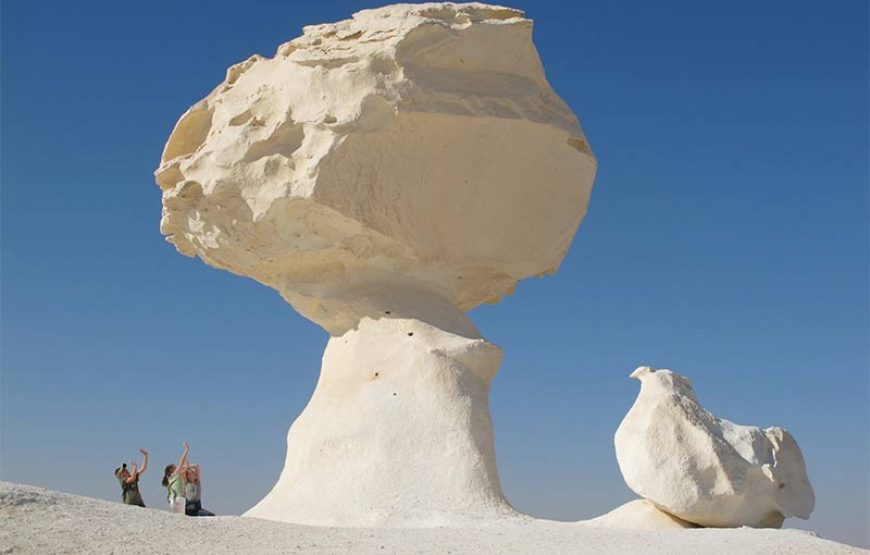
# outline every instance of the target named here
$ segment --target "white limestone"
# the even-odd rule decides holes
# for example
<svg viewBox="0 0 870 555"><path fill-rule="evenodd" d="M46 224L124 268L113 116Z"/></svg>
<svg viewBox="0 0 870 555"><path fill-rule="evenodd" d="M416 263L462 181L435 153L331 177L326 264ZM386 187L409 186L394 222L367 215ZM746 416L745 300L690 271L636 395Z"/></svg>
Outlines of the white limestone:
<svg viewBox="0 0 870 555"><path fill-rule="evenodd" d="M246 515L305 524L357 526L426 526L467 524L475 520L516 516L503 497L496 468L488 401L489 384L501 361L501 350L481 338L466 337L412 318L363 319L357 328L328 341L319 382L310 403L290 428L285 467L273 491Z"/></svg>
<svg viewBox="0 0 870 555"><path fill-rule="evenodd" d="M664 511L691 523L713 527L780 527L786 517L808 518L814 507L814 494L808 478L802 453L793 437L785 429L742 426L716 417L702 407L688 379L670 371L639 366L630 376L641 381L641 392L615 434L616 455L622 474L631 489Z"/></svg>
<svg viewBox="0 0 870 555"><path fill-rule="evenodd" d="M360 12L345 22L305 27L303 36L280 46L273 59L256 55L228 70L225 81L181 117L167 143L155 178L163 191L162 231L181 253L274 287L295 309L331 333L320 380L311 401L289 431L286 466L276 486L249 515L310 524L359 525L438 525L454 521L515 514L503 497L495 465L492 429L487 408L488 386L499 365L501 350L483 340L463 312L511 293L519 280L556 271L586 210L597 165L575 116L550 88L531 40L531 23L519 11L496 6L446 3L398 5Z"/></svg>
<svg viewBox="0 0 870 555"><path fill-rule="evenodd" d="M694 528L698 526L680 519L660 509L647 500L640 499L628 502L603 515L587 521L580 521L584 524L602 528L628 530L660 530Z"/></svg>
<svg viewBox="0 0 870 555"><path fill-rule="evenodd" d="M867 555L867 550L822 539L815 534L799 530L720 529L672 530L629 530L545 520L503 521L481 526L470 523L463 527L439 528L350 528L308 526L233 516L220 516L212 518L189 518L153 508L144 509L119 503L113 491L111 502L0 481L0 553L86 555L100 554L147 555L176 553L218 555L240 555L274 553L302 555L374 555L397 554L433 555L457 554L468 555L514 554L579 555L622 555L647 554L670 555ZM146 501L150 506L149 494L163 501L158 485L152 483L142 488Z"/></svg>
<svg viewBox="0 0 870 555"><path fill-rule="evenodd" d="M386 275L419 282L464 311L509 294L520 279L555 272L586 209L596 165L576 117L550 88L531 40L532 24L517 10L480 4L406 4L359 12L350 21L305 27L303 36L280 46L273 59L256 55L228 70L226 80L182 116L168 141L155 177L164 194L161 230L182 254L198 256L210 265L250 277L278 290L296 309L336 335L348 330L369 310L365 305L350 308L346 293L350 283L380 283Z"/></svg>

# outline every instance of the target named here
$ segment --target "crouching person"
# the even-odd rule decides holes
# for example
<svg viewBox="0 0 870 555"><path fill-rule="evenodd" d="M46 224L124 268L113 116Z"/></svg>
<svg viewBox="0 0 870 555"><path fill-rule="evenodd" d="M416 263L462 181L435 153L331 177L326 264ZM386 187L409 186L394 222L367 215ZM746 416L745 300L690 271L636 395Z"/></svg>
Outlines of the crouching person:
<svg viewBox="0 0 870 555"><path fill-rule="evenodd" d="M146 450L140 449L143 459L141 468L137 467L136 463L131 461L131 467L132 471L128 470L126 462L117 468L114 473L122 488L122 500L124 504L145 507L143 500L139 491L138 483L141 475L146 471L148 463L148 454Z"/></svg>
<svg viewBox="0 0 870 555"><path fill-rule="evenodd" d="M214 516L214 514L202 508L201 495L202 497L202 488L200 478L200 469L199 465L188 465L187 472L185 478L185 491L186 505L185 514L188 516Z"/></svg>

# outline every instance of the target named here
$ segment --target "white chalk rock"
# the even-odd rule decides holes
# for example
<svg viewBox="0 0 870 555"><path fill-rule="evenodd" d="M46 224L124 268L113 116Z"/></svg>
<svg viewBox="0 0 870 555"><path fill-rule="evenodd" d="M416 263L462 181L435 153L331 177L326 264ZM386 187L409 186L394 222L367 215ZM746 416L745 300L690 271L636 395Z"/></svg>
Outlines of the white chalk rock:
<svg viewBox="0 0 870 555"><path fill-rule="evenodd" d="M390 318L364 319L354 331L330 339L324 354L320 379L311 401L289 430L285 468L271 492L245 515L275 520L331 526L447 526L517 516L502 494L495 462L492 428L488 407L489 384L501 361L501 349L482 339L454 333L415 319Z"/></svg>
<svg viewBox="0 0 870 555"><path fill-rule="evenodd" d="M513 290L518 280L556 271L586 210L597 165L575 116L550 87L531 39L532 23L518 10L481 4L400 4L356 13L350 21L305 27L303 36L280 46L273 59L256 55L228 69L225 81L181 117L167 143L155 178L164 192L161 230L180 252L275 288L301 313L335 334L344 333L372 311L364 304L348 306L347 286L398 277L420 283L464 310L496 301Z"/></svg>
<svg viewBox="0 0 870 555"><path fill-rule="evenodd" d="M631 501L620 506L606 514L587 521L581 521L580 524L588 525L602 528L648 530L675 529L695 528L697 526L674 516L663 511L647 500L640 499Z"/></svg>
<svg viewBox="0 0 870 555"><path fill-rule="evenodd" d="M422 526L516 515L502 494L495 465L492 428L487 403L489 384L498 367L501 350L482 339L464 312L482 303L496 302L522 279L556 271L585 212L597 165L575 116L550 88L531 40L531 22L518 10L480 4L401 4L357 13L350 21L305 27L303 36L280 46L274 58L255 56L228 69L226 80L180 118L166 145L156 179L164 194L161 230L180 252L274 288L298 311L331 333L315 395L289 431L286 465L275 488L247 515L310 524L354 526Z"/></svg>
<svg viewBox="0 0 870 555"><path fill-rule="evenodd" d="M808 518L814 507L815 500L801 451L793 437L784 429L775 427L764 429L739 425L716 417L701 406L688 379L667 370L639 367L630 376L641 381L641 392L615 434L616 454L622 474L631 489L663 510L686 521L708 527L780 527L786 517Z"/></svg>

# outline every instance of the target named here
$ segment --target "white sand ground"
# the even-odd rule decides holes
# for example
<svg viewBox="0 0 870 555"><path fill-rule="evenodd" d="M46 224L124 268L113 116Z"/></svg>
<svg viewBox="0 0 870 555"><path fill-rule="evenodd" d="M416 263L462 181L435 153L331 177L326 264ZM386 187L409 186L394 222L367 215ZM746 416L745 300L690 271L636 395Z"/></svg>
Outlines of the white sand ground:
<svg viewBox="0 0 870 555"><path fill-rule="evenodd" d="M720 530L704 529L659 531L619 530L593 527L587 524L531 520L512 520L474 528L380 529L311 527L240 517L190 518L154 509L143 509L29 486L0 482L0 554L163 553L217 554L273 553L346 554L387 554L391 553L450 554L531 553L705 555L730 554L800 555L805 554L859 554L867 551L822 539L803 531L742 529Z"/></svg>

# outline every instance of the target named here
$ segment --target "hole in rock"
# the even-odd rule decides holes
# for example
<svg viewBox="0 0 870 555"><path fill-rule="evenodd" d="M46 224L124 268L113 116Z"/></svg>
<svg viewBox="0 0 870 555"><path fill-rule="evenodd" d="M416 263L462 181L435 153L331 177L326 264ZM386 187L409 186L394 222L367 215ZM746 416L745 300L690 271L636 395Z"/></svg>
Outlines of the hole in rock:
<svg viewBox="0 0 870 555"><path fill-rule="evenodd" d="M376 73L389 74L398 69L396 62L391 59L381 56L375 56L370 63L370 69Z"/></svg>
<svg viewBox="0 0 870 555"><path fill-rule="evenodd" d="M292 157L293 153L301 146L304 138L304 132L302 126L291 121L286 121L276 128L267 139L252 144L241 161L247 162L251 162L267 156L280 155L288 158Z"/></svg>
<svg viewBox="0 0 870 555"><path fill-rule="evenodd" d="M253 66L257 62L263 59L262 56L255 54L246 60L236 64L228 68L225 79L228 86L231 86L236 83L240 76Z"/></svg>
<svg viewBox="0 0 870 555"><path fill-rule="evenodd" d="M154 174L157 182L161 188L169 188L173 187L184 180L184 176L179 167L179 163L175 163L165 166L163 166Z"/></svg>
<svg viewBox="0 0 870 555"><path fill-rule="evenodd" d="M589 146L587 142L584 138L580 137L570 137L567 141L568 145L582 152L587 153L589 152Z"/></svg>
<svg viewBox="0 0 870 555"><path fill-rule="evenodd" d="M243 112L235 116L229 120L229 126L237 126L245 123L250 120L253 116L250 110L246 110Z"/></svg>
<svg viewBox="0 0 870 555"><path fill-rule="evenodd" d="M344 41L348 41L357 39L361 37L364 33L360 30L355 33L339 37L339 40Z"/></svg>
<svg viewBox="0 0 870 555"><path fill-rule="evenodd" d="M176 125L165 147L161 161L166 161L195 152L205 141L211 128L213 111L211 108L195 108L185 113Z"/></svg>
<svg viewBox="0 0 870 555"><path fill-rule="evenodd" d="M390 313L391 315L391 311L387 310L386 312L385 310L385 314L389 315Z"/></svg>
<svg viewBox="0 0 870 555"><path fill-rule="evenodd" d="M408 332L407 334L409 337L414 335L414 333L412 332Z"/></svg>
<svg viewBox="0 0 870 555"><path fill-rule="evenodd" d="M398 394L395 392L394 391L393 396L396 396Z"/></svg>
<svg viewBox="0 0 870 555"><path fill-rule="evenodd" d="M277 51L276 54L284 57L288 57L299 47L296 45L288 42L280 46Z"/></svg>

